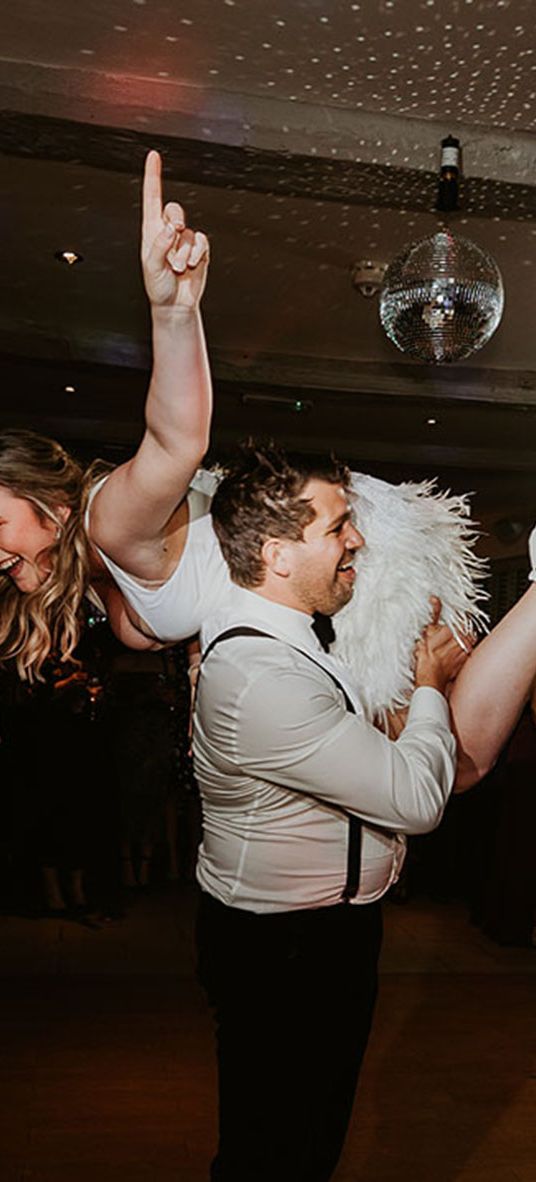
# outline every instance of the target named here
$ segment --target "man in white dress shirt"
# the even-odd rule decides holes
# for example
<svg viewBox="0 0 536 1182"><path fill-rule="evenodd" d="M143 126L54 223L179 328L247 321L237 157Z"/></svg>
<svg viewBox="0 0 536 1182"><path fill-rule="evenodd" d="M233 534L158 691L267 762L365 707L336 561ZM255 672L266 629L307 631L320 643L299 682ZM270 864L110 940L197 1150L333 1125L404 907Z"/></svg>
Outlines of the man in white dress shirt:
<svg viewBox="0 0 536 1182"><path fill-rule="evenodd" d="M416 686L404 731L395 743L363 720L357 689L344 670L323 649L313 629L315 612L332 616L350 599L359 568L354 562L364 541L353 522L346 494L347 474L334 462L319 472L290 461L279 451L249 447L220 485L213 502L213 522L233 581L225 604L203 635L205 652L199 684L194 735L196 771L203 801L204 831L197 870L202 893L198 930L200 974L215 1010L218 1042L220 1139L212 1170L213 1182L328 1182L341 1152L374 1007L381 933L380 898L396 878L404 855L404 834L428 831L439 822L455 776L455 747L444 690L465 657L446 628L431 625L416 652Z"/></svg>

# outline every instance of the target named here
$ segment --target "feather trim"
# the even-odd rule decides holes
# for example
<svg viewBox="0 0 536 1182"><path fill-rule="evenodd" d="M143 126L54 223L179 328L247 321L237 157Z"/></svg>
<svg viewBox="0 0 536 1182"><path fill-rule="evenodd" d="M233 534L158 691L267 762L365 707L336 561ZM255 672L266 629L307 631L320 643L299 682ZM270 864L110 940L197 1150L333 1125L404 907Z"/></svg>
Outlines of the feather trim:
<svg viewBox="0 0 536 1182"><path fill-rule="evenodd" d="M458 636L469 630L487 631L488 618L480 604L489 597L481 585L487 574L487 561L476 556L473 549L478 533L470 517L469 498L436 491L435 481L393 485L367 475L352 472L352 491L355 502L356 524L366 540L356 562L356 588L351 602L335 617L337 639L332 651L344 661L361 690L364 709L370 719L384 720L387 711L407 706L413 689L414 646L431 616L430 595L438 596L442 603L441 619Z"/></svg>

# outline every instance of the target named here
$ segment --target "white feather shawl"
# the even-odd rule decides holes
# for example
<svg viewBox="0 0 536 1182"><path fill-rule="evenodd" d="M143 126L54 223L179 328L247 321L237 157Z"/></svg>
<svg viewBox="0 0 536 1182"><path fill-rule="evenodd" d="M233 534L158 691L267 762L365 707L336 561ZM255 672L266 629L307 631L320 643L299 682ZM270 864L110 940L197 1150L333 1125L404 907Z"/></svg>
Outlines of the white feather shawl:
<svg viewBox="0 0 536 1182"><path fill-rule="evenodd" d="M335 617L336 641L332 651L345 662L362 692L363 705L368 718L384 718L385 711L407 705L413 686L413 655L416 642L430 618L430 595L438 596L442 603L441 619L457 634L470 628L482 631L486 628L487 618L479 603L488 597L481 584L486 572L486 562L475 555L472 549L478 535L469 516L468 498L435 491L435 481L393 485L367 475L352 472L352 488L355 501L356 523L366 542L357 555L355 592L351 602Z"/></svg>

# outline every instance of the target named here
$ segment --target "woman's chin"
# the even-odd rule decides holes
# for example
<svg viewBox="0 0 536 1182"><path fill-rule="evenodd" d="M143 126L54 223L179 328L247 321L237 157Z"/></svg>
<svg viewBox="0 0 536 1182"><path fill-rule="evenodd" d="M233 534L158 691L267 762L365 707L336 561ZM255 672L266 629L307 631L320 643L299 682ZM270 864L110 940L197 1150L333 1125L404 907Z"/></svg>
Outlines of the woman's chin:
<svg viewBox="0 0 536 1182"><path fill-rule="evenodd" d="M27 563L22 561L20 570L16 567L14 573L9 572L12 581L19 591L24 594L33 592L40 586L43 580L44 576L40 576L38 571L36 570Z"/></svg>

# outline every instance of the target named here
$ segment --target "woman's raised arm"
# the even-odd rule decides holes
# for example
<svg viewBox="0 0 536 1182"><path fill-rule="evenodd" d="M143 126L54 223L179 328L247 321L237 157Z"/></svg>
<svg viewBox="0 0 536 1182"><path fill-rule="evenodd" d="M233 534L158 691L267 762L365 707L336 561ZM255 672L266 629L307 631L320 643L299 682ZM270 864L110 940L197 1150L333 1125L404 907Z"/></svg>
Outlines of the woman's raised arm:
<svg viewBox="0 0 536 1182"><path fill-rule="evenodd" d="M143 187L143 211L141 256L145 286L151 307L153 338L153 366L146 407L144 436L134 457L113 472L95 496L91 507L90 538L120 566L140 579L166 580L178 561L184 541L185 512L182 504L191 478L208 447L212 403L211 380L199 305L206 281L209 250L205 235L187 228L183 210L176 202L162 206L161 161L157 152L151 151L146 160Z"/></svg>

